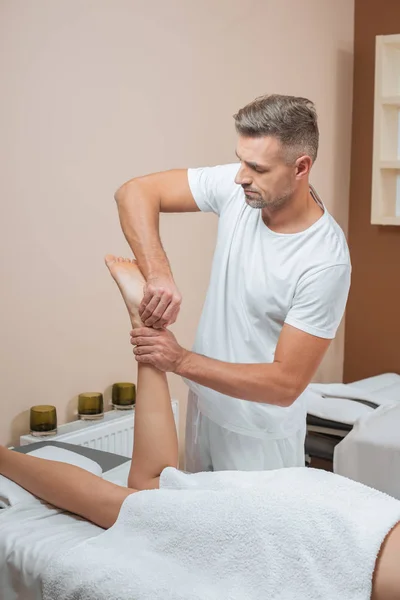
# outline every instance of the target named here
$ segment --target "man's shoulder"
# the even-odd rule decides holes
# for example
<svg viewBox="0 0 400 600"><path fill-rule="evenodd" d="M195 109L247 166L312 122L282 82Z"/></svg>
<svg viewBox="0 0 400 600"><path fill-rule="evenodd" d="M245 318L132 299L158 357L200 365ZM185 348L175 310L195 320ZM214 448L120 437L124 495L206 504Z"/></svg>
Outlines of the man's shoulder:
<svg viewBox="0 0 400 600"><path fill-rule="evenodd" d="M237 186L234 181L237 173L240 167L240 163L226 163L209 166L191 167L187 170L190 177L194 178L199 177L206 178L210 181L221 182L225 182L233 186Z"/></svg>
<svg viewBox="0 0 400 600"><path fill-rule="evenodd" d="M208 179L223 180L234 182L237 173L240 167L240 163L222 163L224 164L210 165L205 165L198 167L188 167L188 173L193 177L207 177Z"/></svg>
<svg viewBox="0 0 400 600"><path fill-rule="evenodd" d="M236 173L240 166L240 162L230 162L228 163L218 163L210 165L202 165L195 167L190 167L189 170L206 170L212 173L222 173L231 171Z"/></svg>
<svg viewBox="0 0 400 600"><path fill-rule="evenodd" d="M220 216L224 208L228 204L239 196L241 191L241 186L235 183L235 178L240 165L236 163L231 163L207 167L200 167L188 169L188 180L191 191L194 198L201 210L206 211L212 211Z"/></svg>
<svg viewBox="0 0 400 600"><path fill-rule="evenodd" d="M346 236L342 228L330 213L328 213L327 224L327 229L329 233L326 237L326 250L331 256L332 252L336 258L336 261L342 263L350 264L350 254Z"/></svg>
<svg viewBox="0 0 400 600"><path fill-rule="evenodd" d="M304 255L309 257L312 262L315 261L321 265L332 266L339 264L346 264L350 265L350 255L347 240L344 231L330 213L327 210L321 219L321 223L316 227L314 231L310 231L310 235L306 236L306 242L303 247Z"/></svg>

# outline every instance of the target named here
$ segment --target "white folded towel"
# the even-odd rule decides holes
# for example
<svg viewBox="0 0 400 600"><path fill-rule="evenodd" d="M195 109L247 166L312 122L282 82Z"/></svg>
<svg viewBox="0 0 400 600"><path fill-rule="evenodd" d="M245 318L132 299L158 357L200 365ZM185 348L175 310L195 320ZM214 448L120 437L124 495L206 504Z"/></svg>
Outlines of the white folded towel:
<svg viewBox="0 0 400 600"><path fill-rule="evenodd" d="M265 472L219 472L188 475L169 468L162 473L161 489L131 494L125 501L116 524L106 532L84 543L65 555L55 557L44 573L43 592L45 600L236 600L332 600L343 598L354 600L369 600L374 566L382 542L389 531L400 519L400 502L369 488L328 472L304 468L291 468Z"/></svg>
<svg viewBox="0 0 400 600"><path fill-rule="evenodd" d="M359 419L374 411L377 406L388 406L400 402L400 375L389 373L348 384L335 383L331 384L320 384L316 383L310 384L305 394L307 413L322 419L353 425Z"/></svg>
<svg viewBox="0 0 400 600"><path fill-rule="evenodd" d="M353 425L360 418L368 414L374 410L373 408L352 400L335 396L331 397L322 393L318 393L312 389L308 389L304 396L306 399L306 409L308 414L325 420L348 425Z"/></svg>
<svg viewBox="0 0 400 600"><path fill-rule="evenodd" d="M17 484L5 477L0 474L0 509L7 508L7 507L14 506L20 503L24 503L33 502L40 503L40 500Z"/></svg>

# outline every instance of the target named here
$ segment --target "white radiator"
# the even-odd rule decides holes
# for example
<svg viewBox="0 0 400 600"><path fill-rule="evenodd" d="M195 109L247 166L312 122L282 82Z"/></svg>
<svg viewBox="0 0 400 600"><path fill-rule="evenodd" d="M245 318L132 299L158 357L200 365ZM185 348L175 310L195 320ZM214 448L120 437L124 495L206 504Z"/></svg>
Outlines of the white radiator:
<svg viewBox="0 0 400 600"><path fill-rule="evenodd" d="M69 443L84 446L117 454L128 457L132 455L133 444L134 410L124 411L118 411L112 410L104 414L104 418L99 421L85 421L79 420L59 426L56 435L39 437L28 435L20 436L20 443L21 446L41 441L56 441ZM171 401L177 432L179 432L179 403L175 400Z"/></svg>

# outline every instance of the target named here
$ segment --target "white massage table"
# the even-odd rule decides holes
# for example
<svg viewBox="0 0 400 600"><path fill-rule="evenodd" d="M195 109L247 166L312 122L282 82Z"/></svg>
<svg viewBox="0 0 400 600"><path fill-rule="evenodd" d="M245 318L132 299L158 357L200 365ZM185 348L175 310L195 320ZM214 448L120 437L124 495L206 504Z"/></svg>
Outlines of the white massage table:
<svg viewBox="0 0 400 600"><path fill-rule="evenodd" d="M340 442L352 431L355 423L373 413L380 406L389 406L400 402L400 375L393 373L388 373L347 384L311 384L306 395L307 409L307 421L306 454L311 460L312 465L312 458L322 459L332 463L335 449Z"/></svg>
<svg viewBox="0 0 400 600"><path fill-rule="evenodd" d="M56 553L63 553L91 537L99 535L104 530L81 519L50 507L27 494L17 498L13 497L13 490L6 489L8 480L0 477L0 498L7 507L0 509L0 600L42 600L41 587L41 575L45 566ZM384 432L379 431L379 426L373 428L374 437L369 444L363 428L361 438L355 425L376 411L377 406L387 407L399 403L398 415L400 432L400 376L395 374L386 374L349 384L317 385L310 386L312 393L308 398L308 429L306 447L313 452L329 455L332 461L334 447L341 448L338 470L345 469L346 462L357 466L351 473L340 473L360 481L360 472L382 474L388 457L385 451L393 451L396 441L397 430L392 431L391 447L385 448ZM126 485L130 462L128 458L78 446L53 442L44 442L15 449L27 453L49 445L70 450L94 461L102 467L103 478L122 485ZM400 433L396 451L398 469L400 473ZM365 481L369 485L390 492L382 487L391 479L387 477L381 486ZM357 462L350 463L347 458L352 453L357 456ZM379 458L375 462L375 468L371 470L370 466L379 453ZM369 448L369 454L362 449L360 458L360 446ZM381 447L377 441L380 434L382 441ZM390 418L389 408L385 416ZM400 497L400 474L398 487ZM328 445L323 447L327 439Z"/></svg>
<svg viewBox="0 0 400 600"><path fill-rule="evenodd" d="M102 529L82 519L56 509L36 499L5 478L0 478L0 500L4 508L0 508L0 600L42 600L41 575L45 566L56 553L64 553L81 542L102 533ZM77 456L81 456L100 465L103 478L121 485L126 485L130 464L130 460L125 457L68 444L44 442L15 449L25 453L35 451L50 452L42 447L56 446L57 452L64 450L72 451ZM50 454L47 454L47 458L56 458ZM79 460L76 464L85 467ZM60 455L55 459L62 460Z"/></svg>

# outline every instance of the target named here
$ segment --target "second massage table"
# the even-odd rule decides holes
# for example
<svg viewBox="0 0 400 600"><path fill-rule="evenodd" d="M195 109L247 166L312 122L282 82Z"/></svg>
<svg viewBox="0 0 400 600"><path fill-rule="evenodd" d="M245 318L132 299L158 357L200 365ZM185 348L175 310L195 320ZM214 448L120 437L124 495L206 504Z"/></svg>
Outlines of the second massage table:
<svg viewBox="0 0 400 600"><path fill-rule="evenodd" d="M387 373L346 384L310 384L306 398L307 402L307 431L305 447L308 460L312 463L314 458L322 460L332 464L335 448L352 430L356 422L372 413L380 406L389 406L400 402L400 375L393 373Z"/></svg>

